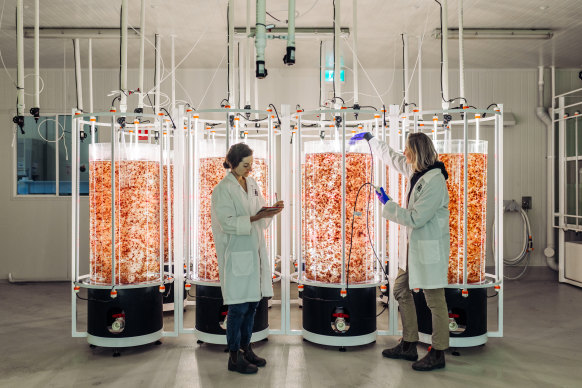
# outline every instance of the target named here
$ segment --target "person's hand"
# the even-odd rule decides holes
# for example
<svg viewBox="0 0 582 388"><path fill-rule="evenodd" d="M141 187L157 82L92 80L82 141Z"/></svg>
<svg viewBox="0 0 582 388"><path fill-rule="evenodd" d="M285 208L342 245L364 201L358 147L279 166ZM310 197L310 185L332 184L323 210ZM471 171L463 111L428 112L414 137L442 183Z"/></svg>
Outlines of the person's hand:
<svg viewBox="0 0 582 388"><path fill-rule="evenodd" d="M350 138L349 143L350 145L354 145L358 140L360 140L364 139L368 141L374 136L370 133L368 132L360 132Z"/></svg>
<svg viewBox="0 0 582 388"><path fill-rule="evenodd" d="M386 193L383 187L377 187L376 190L376 194L379 200L382 204L386 204L387 202L391 200L391 199Z"/></svg>

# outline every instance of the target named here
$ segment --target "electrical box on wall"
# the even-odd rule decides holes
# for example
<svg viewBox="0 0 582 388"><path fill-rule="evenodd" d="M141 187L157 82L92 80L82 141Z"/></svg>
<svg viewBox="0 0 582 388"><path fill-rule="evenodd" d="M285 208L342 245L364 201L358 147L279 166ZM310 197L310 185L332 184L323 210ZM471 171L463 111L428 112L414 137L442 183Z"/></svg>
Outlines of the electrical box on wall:
<svg viewBox="0 0 582 388"><path fill-rule="evenodd" d="M523 196L522 199L522 209L527 210L532 209L532 197L530 196Z"/></svg>

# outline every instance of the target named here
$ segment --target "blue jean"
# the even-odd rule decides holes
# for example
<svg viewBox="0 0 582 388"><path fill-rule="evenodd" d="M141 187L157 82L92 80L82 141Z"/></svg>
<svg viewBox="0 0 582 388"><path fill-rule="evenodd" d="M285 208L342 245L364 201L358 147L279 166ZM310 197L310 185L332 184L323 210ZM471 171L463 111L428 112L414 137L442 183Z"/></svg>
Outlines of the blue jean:
<svg viewBox="0 0 582 388"><path fill-rule="evenodd" d="M259 302L245 302L247 303L234 304L228 306L227 323L226 335L227 337L227 343L229 351L235 351L240 350L241 346L246 347L250 343L256 310Z"/></svg>

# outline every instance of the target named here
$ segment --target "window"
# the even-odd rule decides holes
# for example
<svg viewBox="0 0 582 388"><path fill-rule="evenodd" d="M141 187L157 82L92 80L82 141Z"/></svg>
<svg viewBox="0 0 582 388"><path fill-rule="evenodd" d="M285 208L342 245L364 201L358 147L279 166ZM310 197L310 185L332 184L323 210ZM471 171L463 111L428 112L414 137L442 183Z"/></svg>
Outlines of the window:
<svg viewBox="0 0 582 388"><path fill-rule="evenodd" d="M24 134L17 130L16 173L16 192L18 196L36 195L71 196L71 169L72 165L71 120L71 115L53 115L49 116L41 116L37 123L33 117L24 117ZM89 181L88 147L91 142L90 128L86 128L88 137L80 144L80 195L88 195Z"/></svg>

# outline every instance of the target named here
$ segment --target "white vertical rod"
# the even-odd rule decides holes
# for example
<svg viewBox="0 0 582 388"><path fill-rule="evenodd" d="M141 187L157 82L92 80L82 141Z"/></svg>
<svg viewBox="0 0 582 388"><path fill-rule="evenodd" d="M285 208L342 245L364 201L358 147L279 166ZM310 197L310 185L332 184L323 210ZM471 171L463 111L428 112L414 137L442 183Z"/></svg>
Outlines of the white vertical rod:
<svg viewBox="0 0 582 388"><path fill-rule="evenodd" d="M282 329L285 334L290 334L290 276L291 272L290 263L290 259L292 251L292 241L290 237L290 232L293 228L291 212L293 208L289 205L295 200L292 197L292 174L281 174L281 186L280 199L284 201L287 205L282 212L280 219L281 241L281 305L282 317L281 315ZM290 145L291 138L290 105L282 105L281 108L282 121L279 141L281 161L283 165L289 165L293 166L292 153L292 149L293 145Z"/></svg>
<svg viewBox="0 0 582 388"><path fill-rule="evenodd" d="M353 43L352 41L353 51L353 62L352 66L353 68L354 90L354 105L359 105L359 94L358 75L358 71L359 63L358 65L357 46L357 0L353 0L353 20L352 37Z"/></svg>
<svg viewBox="0 0 582 388"><path fill-rule="evenodd" d="M171 35L171 67L172 71L171 76L171 111L173 115L176 107L176 75L175 70L176 72L175 61L175 35Z"/></svg>
<svg viewBox="0 0 582 388"><path fill-rule="evenodd" d="M335 97L341 97L341 77L340 54L340 16L341 0L335 0L334 5L335 10L334 27L335 42L334 43L334 75L333 80L335 87ZM334 105L336 103L334 100Z"/></svg>
<svg viewBox="0 0 582 388"><path fill-rule="evenodd" d="M404 70L403 68L404 80L404 111L406 114L409 110L408 105L410 103L409 96L409 43L408 34L404 33L403 36L403 64Z"/></svg>
<svg viewBox="0 0 582 388"><path fill-rule="evenodd" d="M448 77L449 73L448 58L448 4L447 0L442 0L442 29L441 34L443 55L442 60L442 95L445 101L442 101L442 105L443 109L448 109L449 103L449 84Z"/></svg>
<svg viewBox="0 0 582 388"><path fill-rule="evenodd" d="M94 107L93 102L93 80L92 76L93 74L92 53L92 39L88 39L88 71L89 93L89 112L93 112ZM92 130L94 127L94 125L92 125Z"/></svg>
<svg viewBox="0 0 582 388"><path fill-rule="evenodd" d="M346 199L347 195L346 190L347 183L346 168L346 121L345 123L346 116L344 112L342 119L341 149L342 156L341 183L341 225L342 245L341 249L342 266L341 281L342 287L345 287L347 281L349 283L349 274L346 270L346 204ZM336 76L340 73L334 73L334 80ZM299 136L297 140L299 141Z"/></svg>
<svg viewBox="0 0 582 388"><path fill-rule="evenodd" d="M144 103L144 77L145 55L145 19L146 11L145 13L146 5L146 0L141 0L140 25L140 55L138 89L139 87L138 98L138 107L143 109Z"/></svg>
<svg viewBox="0 0 582 388"><path fill-rule="evenodd" d="M295 13L296 15L295 6L295 0L288 0L288 20L287 22L288 26L287 41L287 45L285 57L287 61L286 64L289 65L293 65L295 62Z"/></svg>
<svg viewBox="0 0 582 388"><path fill-rule="evenodd" d="M40 20L39 0L35 0L35 14L34 37L34 69L35 73L34 84L34 107L40 107L40 76L39 53L39 18Z"/></svg>
<svg viewBox="0 0 582 388"><path fill-rule="evenodd" d="M227 13L228 23L229 27L227 32L228 34L228 81L229 85L228 96L228 101L231 108L235 108L235 91L234 62L234 0L228 0L228 15Z"/></svg>
<svg viewBox="0 0 582 388"><path fill-rule="evenodd" d="M250 36L251 14L251 0L247 0L246 11L246 51L245 62L246 60L245 69L246 78L245 87L245 106L250 106L251 98L251 83L250 79L251 69L251 57L253 45L252 44L252 39ZM255 106L255 110L259 108Z"/></svg>
<svg viewBox="0 0 582 388"><path fill-rule="evenodd" d="M127 97L126 93L127 87L127 31L128 19L127 0L122 0L121 13L121 39L120 72L120 89L121 91L120 112L124 113L127 109Z"/></svg>
<svg viewBox="0 0 582 388"><path fill-rule="evenodd" d="M156 115L159 115L160 109L160 85L161 73L160 75L161 69L160 65L161 57L161 38L159 34L155 34L155 99L154 106L155 104L154 110Z"/></svg>
<svg viewBox="0 0 582 388"><path fill-rule="evenodd" d="M24 39L23 24L23 0L17 0L16 18L17 48L17 116L23 116L25 107L24 94L24 52L23 43Z"/></svg>
<svg viewBox="0 0 582 388"><path fill-rule="evenodd" d="M258 78L256 77L254 77L254 109L258 110L259 108L259 97L258 82ZM256 113L255 115L255 119L259 119L259 113ZM256 54L256 48L255 50L255 56Z"/></svg>
<svg viewBox="0 0 582 388"><path fill-rule="evenodd" d="M418 39L418 108L419 112L422 112L423 103L422 102L423 98L422 91L422 46L423 40L422 36L419 36ZM422 119L422 114L420 117L421 121Z"/></svg>
<svg viewBox="0 0 582 388"><path fill-rule="evenodd" d="M239 96L239 104L238 108L241 109L243 108L245 104L244 102L245 94L244 95L245 90L244 75L245 68L244 66L245 62L244 51L241 47L240 41L237 43L238 59L238 74ZM242 122L241 125L242 127Z"/></svg>
<svg viewBox="0 0 582 388"><path fill-rule="evenodd" d="M468 149L468 115L464 113L463 130L463 141L464 153L463 160L464 164L463 168L464 180L464 185L463 222L463 284L467 284L467 279L468 243L467 236L468 238L468 170L469 166L468 161L469 154Z"/></svg>
<svg viewBox="0 0 582 388"><path fill-rule="evenodd" d="M460 97L463 98L460 102L462 106L466 106L465 94L464 63L464 51L463 28L463 0L458 0L458 8L459 40L459 66L460 88Z"/></svg>
<svg viewBox="0 0 582 388"><path fill-rule="evenodd" d="M77 100L77 110L83 112L83 105L82 76L81 72L80 47L80 42L78 38L74 38L74 49L75 71L76 90Z"/></svg>

